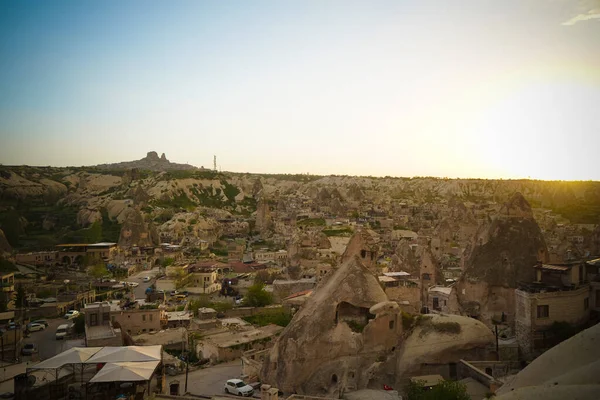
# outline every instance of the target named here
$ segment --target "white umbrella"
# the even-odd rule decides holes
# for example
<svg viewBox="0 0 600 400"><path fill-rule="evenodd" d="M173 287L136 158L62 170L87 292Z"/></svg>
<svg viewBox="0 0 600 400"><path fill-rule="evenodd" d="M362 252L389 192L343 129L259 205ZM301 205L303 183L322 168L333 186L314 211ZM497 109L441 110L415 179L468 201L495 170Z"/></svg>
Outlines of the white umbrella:
<svg viewBox="0 0 600 400"><path fill-rule="evenodd" d="M120 382L143 381L150 380L160 361L150 361L146 362L126 362L108 363L89 381L90 383L105 382Z"/></svg>

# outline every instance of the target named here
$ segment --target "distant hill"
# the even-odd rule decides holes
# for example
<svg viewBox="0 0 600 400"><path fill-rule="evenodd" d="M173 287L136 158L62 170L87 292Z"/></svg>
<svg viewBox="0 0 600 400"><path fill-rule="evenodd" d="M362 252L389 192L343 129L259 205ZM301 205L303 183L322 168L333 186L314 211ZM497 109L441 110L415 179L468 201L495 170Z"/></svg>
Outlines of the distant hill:
<svg viewBox="0 0 600 400"><path fill-rule="evenodd" d="M120 170L127 169L134 169L134 168L142 170L159 171L186 170L200 170L196 167L188 164L171 163L166 157L163 152L160 158L157 152L152 151L147 153L146 157L139 160L123 162L111 164L101 164L96 166L97 168L104 169L116 169Z"/></svg>

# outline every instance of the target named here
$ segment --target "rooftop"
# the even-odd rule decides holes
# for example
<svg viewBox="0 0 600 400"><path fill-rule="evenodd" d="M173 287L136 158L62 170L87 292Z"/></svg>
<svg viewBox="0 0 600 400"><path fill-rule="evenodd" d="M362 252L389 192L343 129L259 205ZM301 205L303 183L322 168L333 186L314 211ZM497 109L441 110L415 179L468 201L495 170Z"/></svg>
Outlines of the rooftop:
<svg viewBox="0 0 600 400"><path fill-rule="evenodd" d="M235 346L240 344L249 343L259 340L271 337L281 332L284 328L277 325L270 324L270 325L247 331L237 332L226 332L208 337L205 339L222 348Z"/></svg>
<svg viewBox="0 0 600 400"><path fill-rule="evenodd" d="M97 326L86 326L86 337L88 340L110 338L115 337L117 333L120 333L120 329L114 329L108 325L99 325Z"/></svg>

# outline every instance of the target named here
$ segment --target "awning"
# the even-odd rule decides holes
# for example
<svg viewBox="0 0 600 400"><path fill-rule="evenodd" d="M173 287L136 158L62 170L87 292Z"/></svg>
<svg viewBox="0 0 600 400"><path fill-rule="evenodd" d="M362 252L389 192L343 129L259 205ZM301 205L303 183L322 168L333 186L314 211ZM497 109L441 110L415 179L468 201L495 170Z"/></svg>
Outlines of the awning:
<svg viewBox="0 0 600 400"><path fill-rule="evenodd" d="M90 383L107 382L120 382L143 381L150 380L160 361L151 361L147 362L126 362L108 363L89 381Z"/></svg>
<svg viewBox="0 0 600 400"><path fill-rule="evenodd" d="M161 353L162 345L155 345L153 346L137 346L115 347L104 347L92 357L88 359L85 363L106 363L129 362L161 361Z"/></svg>
<svg viewBox="0 0 600 400"><path fill-rule="evenodd" d="M49 369L56 369L68 364L78 364L86 362L91 357L102 349L102 347L74 347L49 359L29 367L30 370Z"/></svg>

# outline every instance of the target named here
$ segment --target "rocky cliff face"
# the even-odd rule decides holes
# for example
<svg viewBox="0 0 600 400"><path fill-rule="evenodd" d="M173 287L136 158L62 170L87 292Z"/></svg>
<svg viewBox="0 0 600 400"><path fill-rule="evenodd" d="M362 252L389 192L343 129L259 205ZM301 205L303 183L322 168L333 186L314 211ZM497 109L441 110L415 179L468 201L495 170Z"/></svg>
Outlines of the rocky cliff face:
<svg viewBox="0 0 600 400"><path fill-rule="evenodd" d="M510 306L514 303L514 289L519 281L532 281L535 277L533 266L539 261L547 262L548 253L545 241L541 231L532 214L530 206L520 193L516 193L502 208L498 216L478 232L475 242L466 255L465 268L463 276L458 285L458 298L467 313L471 315L481 314L485 318L511 310Z"/></svg>
<svg viewBox="0 0 600 400"><path fill-rule="evenodd" d="M166 157L164 153L159 157L157 152L152 151L147 153L147 156L139 160L112 164L102 164L97 166L98 168L107 169L135 169L155 171L184 170L196 170L198 168L188 164L171 163Z"/></svg>

